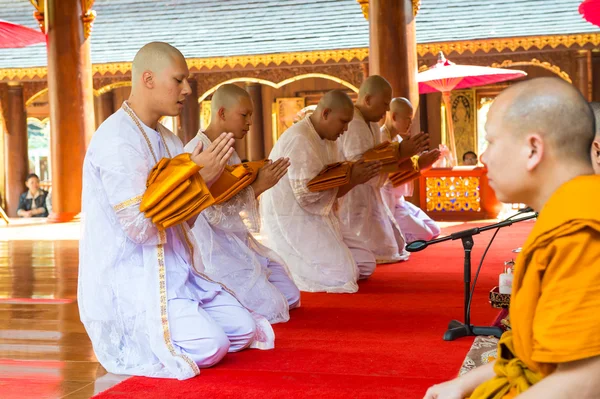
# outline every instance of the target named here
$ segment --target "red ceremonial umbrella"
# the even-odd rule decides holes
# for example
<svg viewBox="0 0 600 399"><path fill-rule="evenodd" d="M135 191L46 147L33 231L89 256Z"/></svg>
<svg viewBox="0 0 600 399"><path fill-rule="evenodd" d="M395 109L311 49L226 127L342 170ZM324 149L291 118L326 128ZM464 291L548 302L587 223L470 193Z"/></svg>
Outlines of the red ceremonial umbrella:
<svg viewBox="0 0 600 399"><path fill-rule="evenodd" d="M600 0L584 0L579 6L579 12L583 17L587 21L595 25L600 26Z"/></svg>
<svg viewBox="0 0 600 399"><path fill-rule="evenodd" d="M419 93L424 94L438 91L442 92L446 110L450 149L453 158L452 162L456 164L457 158L450 101L451 90L486 85L519 78L527 75L524 71L507 69L465 65L458 65L446 59L440 51L437 64L430 68L418 74L417 79L419 86Z"/></svg>
<svg viewBox="0 0 600 399"><path fill-rule="evenodd" d="M45 43L46 39L45 35L42 33L33 29L6 21L0 19L0 48L20 48L39 43Z"/></svg>

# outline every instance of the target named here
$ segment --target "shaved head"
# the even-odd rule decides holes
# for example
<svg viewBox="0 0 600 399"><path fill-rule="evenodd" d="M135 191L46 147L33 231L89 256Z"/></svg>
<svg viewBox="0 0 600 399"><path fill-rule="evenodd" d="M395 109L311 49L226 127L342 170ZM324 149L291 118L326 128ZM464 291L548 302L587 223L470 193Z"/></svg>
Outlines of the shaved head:
<svg viewBox="0 0 600 399"><path fill-rule="evenodd" d="M595 125L595 133L597 138L600 138L600 102L591 102L589 103L594 115Z"/></svg>
<svg viewBox="0 0 600 399"><path fill-rule="evenodd" d="M412 123L413 113L413 109L412 105L408 99L402 97L398 97L391 100L389 112L386 119L385 124L392 137L390 138L392 139L399 134L402 139L408 139L410 136L410 127Z"/></svg>
<svg viewBox="0 0 600 399"><path fill-rule="evenodd" d="M403 97L396 97L398 98L393 98L390 104L390 112L398 115L404 117L412 117L413 113L413 109L412 105L409 100Z"/></svg>
<svg viewBox="0 0 600 399"><path fill-rule="evenodd" d="M525 134L533 132L537 132L545 138L550 146L550 150L558 152L562 158L582 159L589 155L589 151L594 135L594 116L589 105L579 90L572 85L559 78L537 78L514 85L500 94L496 100L504 115L505 122L511 126L511 130L516 134Z"/></svg>
<svg viewBox="0 0 600 399"><path fill-rule="evenodd" d="M213 95L211 101L211 121L205 132L211 140L216 139L220 134L229 132L233 133L235 139L241 139L245 137L249 131L252 123L252 115L254 111L253 103L249 94L245 89L233 84L224 84L217 89Z"/></svg>
<svg viewBox="0 0 600 399"><path fill-rule="evenodd" d="M596 174L600 174L600 102L591 102L590 105L594 114L595 122L595 138L591 150L592 165Z"/></svg>
<svg viewBox="0 0 600 399"><path fill-rule="evenodd" d="M322 139L334 141L347 130L348 124L351 122L354 115L354 106L349 96L341 90L333 90L326 93L320 100L314 112L309 117L314 128Z"/></svg>
<svg viewBox="0 0 600 399"><path fill-rule="evenodd" d="M128 103L141 120L149 127L154 128L162 116L175 116L180 114L187 95L191 93L191 88L188 81L189 71L185 58L175 47L163 42L153 42L147 44L140 49L135 56L132 65L132 88Z"/></svg>
<svg viewBox="0 0 600 399"><path fill-rule="evenodd" d="M327 108L333 110L337 110L345 108L348 109L353 109L354 105L351 99L347 94L340 90L333 90L326 93L320 100L315 111L315 112L319 112Z"/></svg>
<svg viewBox="0 0 600 399"><path fill-rule="evenodd" d="M359 91L359 99L361 99L368 95L377 95L387 91L392 92L392 88L388 81L381 76L377 75L373 75L366 78L361 85Z"/></svg>
<svg viewBox="0 0 600 399"><path fill-rule="evenodd" d="M392 88L388 81L379 75L372 75L365 79L361 85L359 91L358 99L356 105L364 119L367 123L380 121L386 114L389 109L392 96Z"/></svg>
<svg viewBox="0 0 600 399"><path fill-rule="evenodd" d="M226 108L230 108L236 105L245 100L251 101L250 95L247 91L240 87L236 85L232 84L226 84L219 87L215 92L212 97L211 104L211 113L213 116L217 114L219 109L222 107Z"/></svg>
<svg viewBox="0 0 600 399"><path fill-rule="evenodd" d="M536 78L516 84L505 90L497 96L489 110L485 127L488 146L479 159L487 166L489 182L500 201L511 203L525 203L539 211L553 193L564 183L578 176L593 173L590 151L594 137L594 118L592 110L583 96L576 87L558 78Z"/></svg>
<svg viewBox="0 0 600 399"><path fill-rule="evenodd" d="M176 62L181 61L185 62L185 58L179 50L167 43L161 42L152 42L143 46L137 53L134 58L132 65L132 87L135 87L139 82L142 75L145 71L150 71L156 74L160 74L165 68Z"/></svg>

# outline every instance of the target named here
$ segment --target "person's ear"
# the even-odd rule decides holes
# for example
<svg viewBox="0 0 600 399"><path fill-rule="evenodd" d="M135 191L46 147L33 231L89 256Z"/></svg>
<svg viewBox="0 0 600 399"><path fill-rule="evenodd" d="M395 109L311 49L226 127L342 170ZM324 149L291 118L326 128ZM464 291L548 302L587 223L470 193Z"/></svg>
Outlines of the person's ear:
<svg viewBox="0 0 600 399"><path fill-rule="evenodd" d="M144 85L145 86L149 89L153 89L155 85L154 76L153 72L149 71L144 71L142 75L142 81Z"/></svg>
<svg viewBox="0 0 600 399"><path fill-rule="evenodd" d="M528 171L533 171L541 162L543 158L544 154L544 144L542 139L539 134L531 134L526 138L526 142L528 149L528 155L526 165Z"/></svg>

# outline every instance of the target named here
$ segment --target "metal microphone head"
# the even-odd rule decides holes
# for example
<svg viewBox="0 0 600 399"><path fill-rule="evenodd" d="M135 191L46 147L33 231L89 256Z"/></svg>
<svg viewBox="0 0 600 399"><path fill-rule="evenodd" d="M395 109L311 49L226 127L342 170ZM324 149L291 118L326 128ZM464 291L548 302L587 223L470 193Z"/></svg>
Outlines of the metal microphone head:
<svg viewBox="0 0 600 399"><path fill-rule="evenodd" d="M518 213L528 213L535 212L535 210L534 209L530 207L525 207L527 208L524 208L518 211Z"/></svg>
<svg viewBox="0 0 600 399"><path fill-rule="evenodd" d="M416 240L418 241L414 241L407 244L406 249L409 252L416 252L420 251L424 249L428 246L427 242L423 240Z"/></svg>

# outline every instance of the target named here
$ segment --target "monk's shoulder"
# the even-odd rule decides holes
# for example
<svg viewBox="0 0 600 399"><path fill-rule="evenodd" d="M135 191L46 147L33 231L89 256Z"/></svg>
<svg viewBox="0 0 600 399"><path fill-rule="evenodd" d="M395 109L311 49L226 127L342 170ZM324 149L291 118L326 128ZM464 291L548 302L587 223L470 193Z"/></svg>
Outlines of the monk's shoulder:
<svg viewBox="0 0 600 399"><path fill-rule="evenodd" d="M600 231L594 225L590 225L582 222L579 226L568 232L549 239L534 252L533 260L543 268L545 268L558 262L554 267L559 267L563 269L568 268L596 265L600 266Z"/></svg>

